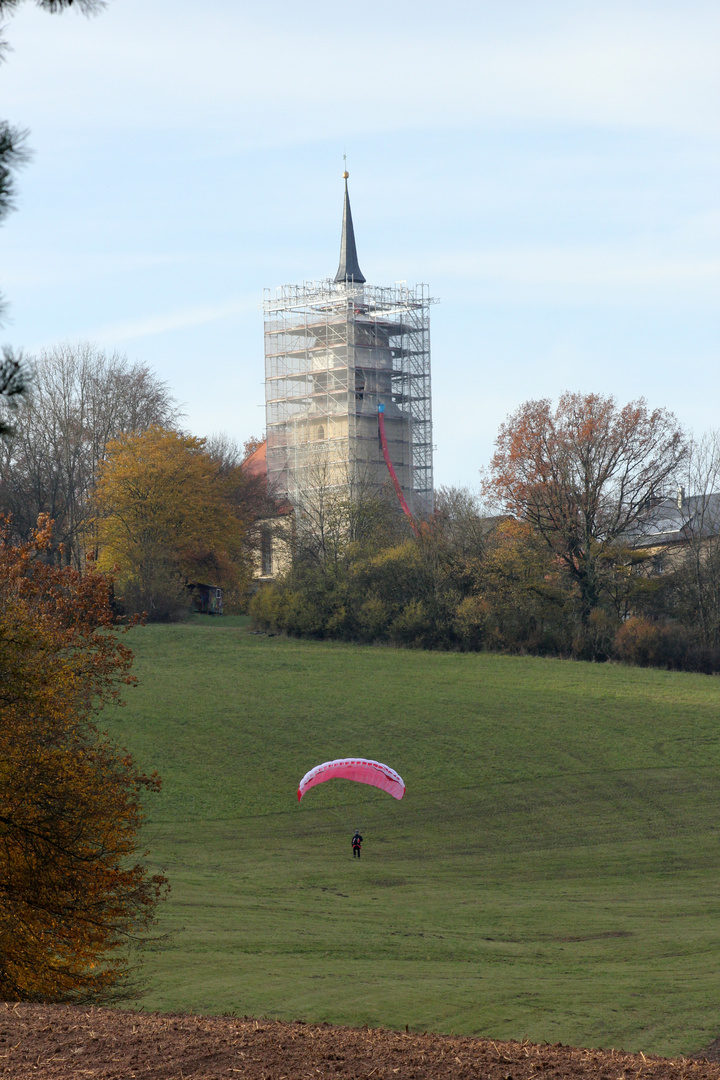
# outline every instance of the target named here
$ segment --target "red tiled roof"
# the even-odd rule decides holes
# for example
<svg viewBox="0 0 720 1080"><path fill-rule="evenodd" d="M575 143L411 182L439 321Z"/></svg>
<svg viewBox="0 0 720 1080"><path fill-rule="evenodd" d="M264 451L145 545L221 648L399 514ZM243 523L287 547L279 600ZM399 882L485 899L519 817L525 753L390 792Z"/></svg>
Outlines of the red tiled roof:
<svg viewBox="0 0 720 1080"><path fill-rule="evenodd" d="M267 476L267 441L265 440L258 446L256 450L245 459L242 464L242 469L249 475L254 477L259 476Z"/></svg>

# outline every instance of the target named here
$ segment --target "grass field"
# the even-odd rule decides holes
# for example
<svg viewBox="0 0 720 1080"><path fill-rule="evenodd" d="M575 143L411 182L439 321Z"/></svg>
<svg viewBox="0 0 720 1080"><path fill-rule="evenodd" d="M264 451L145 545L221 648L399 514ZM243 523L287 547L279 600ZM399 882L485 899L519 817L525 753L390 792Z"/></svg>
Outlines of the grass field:
<svg viewBox="0 0 720 1080"><path fill-rule="evenodd" d="M138 629L131 635L140 687L128 692L128 707L105 715L110 730L146 767L160 770L165 788L150 804L147 839L174 888L160 920L170 942L148 958L146 1008L255 1015L519 1038L677 1054L699 1050L720 1032L720 679L699 676L529 658L427 653L252 636L241 619L197 619L186 625ZM341 781L319 786L297 804L296 783L308 768L328 758L358 754L384 760L400 772L408 786L405 800ZM357 825L365 837L361 863L351 859L349 837Z"/></svg>

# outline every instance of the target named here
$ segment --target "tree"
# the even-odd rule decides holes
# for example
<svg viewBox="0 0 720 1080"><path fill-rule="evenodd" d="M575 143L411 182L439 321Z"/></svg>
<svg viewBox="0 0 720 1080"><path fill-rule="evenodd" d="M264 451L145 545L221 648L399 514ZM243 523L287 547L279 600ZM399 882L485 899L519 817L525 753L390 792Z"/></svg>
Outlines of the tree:
<svg viewBox="0 0 720 1080"><path fill-rule="evenodd" d="M0 121L0 224L14 207L15 184L13 174L21 165L27 161L28 155L24 145L26 136L25 132L11 126L7 121ZM18 397L25 392L26 379L21 356L16 356L8 345L3 347L0 363L0 397L5 413L16 406ZM10 430L7 420L0 416L0 438ZM0 0L0 18L9 8L8 0ZM0 36L0 63L7 45ZM0 317L4 314L5 304L0 293Z"/></svg>
<svg viewBox="0 0 720 1080"><path fill-rule="evenodd" d="M150 874L138 851L138 834L143 818L141 795L159 789L159 777L141 773L129 755L96 729L95 714L130 682L131 653L113 630L109 580L92 569L87 574L50 565L41 558L50 541L50 526L45 520L28 543L13 547L6 523L0 531L0 1000L59 1001L101 1001L128 994L131 974L127 943L142 940L153 923L155 907L167 888L163 876Z"/></svg>
<svg viewBox="0 0 720 1080"><path fill-rule="evenodd" d="M476 592L478 574L490 542L499 522L498 518L489 516L481 505L478 495L466 488L444 486L435 492L435 506L433 518L422 526L419 538L420 546L437 567L435 574L439 587L446 592L453 590L459 598Z"/></svg>
<svg viewBox="0 0 720 1080"><path fill-rule="evenodd" d="M572 640L571 612L575 587L560 570L557 558L540 536L528 523L513 519L505 519L500 521L489 537L486 552L477 572L475 594L460 605L458 615L460 621L465 621L468 631L474 632L485 648L501 651L543 653L567 655L571 652Z"/></svg>
<svg viewBox="0 0 720 1080"><path fill-rule="evenodd" d="M292 541L292 524L281 501L276 498L270 488L266 470L261 466L257 468L247 467L247 459L265 442L264 438L251 437L241 446L227 434L219 433L211 436L205 440L205 451L215 463L221 475L227 479L229 496L237 516L244 522L243 561L247 567L262 566L263 552L268 544L272 546L274 537L289 552Z"/></svg>
<svg viewBox="0 0 720 1080"><path fill-rule="evenodd" d="M85 14L91 14L99 11L106 6L107 0L35 0L36 6L50 13L57 13L71 7ZM13 13L25 0L0 0L0 17Z"/></svg>
<svg viewBox="0 0 720 1080"><path fill-rule="evenodd" d="M673 414L663 409L649 410L643 398L618 409L613 397L565 393L553 411L549 400L527 401L500 427L485 491L505 512L526 521L543 537L579 589L579 616L584 626L603 596L607 574L612 572L612 550L631 530L640 528L648 505L659 498L687 456L687 442Z"/></svg>
<svg viewBox="0 0 720 1080"><path fill-rule="evenodd" d="M678 508L684 540L683 546L666 567L670 583L665 595L673 615L679 616L696 642L713 649L720 647L720 431L713 431L692 442L687 464L686 479L689 495L685 497L684 488L678 492Z"/></svg>
<svg viewBox="0 0 720 1080"><path fill-rule="evenodd" d="M462 598L476 590L479 567L496 523L481 514L476 496L464 489L441 489L436 515L411 537L391 486L379 492L372 480L365 486L329 482L345 476L320 458L320 467L310 474L313 482L298 503L297 549L291 571L271 586L262 588L252 601L251 613L258 626L300 635L370 641L387 639L418 646L455 647L459 642L455 629L455 612Z"/></svg>
<svg viewBox="0 0 720 1080"><path fill-rule="evenodd" d="M153 425L169 426L178 420L178 411L167 387L145 365L133 364L117 353L107 354L88 343L56 345L28 362L32 374L28 394L16 410L13 428L0 447L0 511L12 517L14 533L19 540L28 540L41 513L48 514L54 523L53 543L49 555L83 570L86 547L96 553L95 539L88 528L92 513L92 496L99 468L110 440L125 432L142 431Z"/></svg>
<svg viewBox="0 0 720 1080"><path fill-rule="evenodd" d="M215 463L221 476L229 481L230 497L238 515L246 524L249 550L257 548L259 541L258 522L277 515L277 501L269 489L266 471L251 472L242 466L253 451L263 444L264 439L251 438L244 443L242 449L236 441L223 432L206 438L204 450Z"/></svg>
<svg viewBox="0 0 720 1080"><path fill-rule="evenodd" d="M315 567L324 575L334 576L346 570L351 562L362 554L368 554L392 543L397 543L409 533L406 522L398 511L397 499L389 486L379 487L372 469L359 463L353 466L332 461L325 449L317 453L304 470L302 490L296 491L291 498L295 512L294 561L306 567Z"/></svg>
<svg viewBox="0 0 720 1080"><path fill-rule="evenodd" d="M266 440L264 432L261 436L252 436L243 442L243 460L245 460L261 447Z"/></svg>
<svg viewBox="0 0 720 1080"><path fill-rule="evenodd" d="M20 399L26 393L27 385L27 375L20 358L15 356L9 345L2 348L2 357L0 361L0 399L5 414L0 414L0 439L5 438L11 433L13 429L7 418L8 413L16 410Z"/></svg>
<svg viewBox="0 0 720 1080"><path fill-rule="evenodd" d="M26 146L27 131L12 126L8 121L0 121L0 223L15 207L16 186L15 175L18 169L27 162L29 156ZM0 19L14 6L7 0L0 0ZM0 64L8 47L6 41L0 36ZM4 314L5 304L0 295L0 315Z"/></svg>
<svg viewBox="0 0 720 1080"><path fill-rule="evenodd" d="M101 467L95 497L96 520L100 547L99 565L105 569L118 565L118 581L127 609L146 612L154 619L177 616L186 608L185 583L203 581L241 591L247 583L250 572L249 559L243 544L246 528L234 494L241 481L239 466L224 468L205 450L205 441L156 426L141 434L124 434L108 444L107 456Z"/></svg>

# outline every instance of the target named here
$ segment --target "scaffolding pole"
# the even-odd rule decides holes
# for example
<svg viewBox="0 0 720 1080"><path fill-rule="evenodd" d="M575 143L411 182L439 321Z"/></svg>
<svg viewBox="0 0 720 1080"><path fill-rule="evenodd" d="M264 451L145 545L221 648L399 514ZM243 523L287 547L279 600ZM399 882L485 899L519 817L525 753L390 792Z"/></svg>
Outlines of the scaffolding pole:
<svg viewBox="0 0 720 1080"><path fill-rule="evenodd" d="M381 488L387 481L387 472L377 433L378 405L383 405L389 454L402 491L416 518L428 517L433 511L433 462L430 363L429 291L427 285L378 287L329 280L279 287L272 296L267 289L264 297L266 416L268 477L275 490L297 506L321 482L330 489L343 489L360 481Z"/></svg>

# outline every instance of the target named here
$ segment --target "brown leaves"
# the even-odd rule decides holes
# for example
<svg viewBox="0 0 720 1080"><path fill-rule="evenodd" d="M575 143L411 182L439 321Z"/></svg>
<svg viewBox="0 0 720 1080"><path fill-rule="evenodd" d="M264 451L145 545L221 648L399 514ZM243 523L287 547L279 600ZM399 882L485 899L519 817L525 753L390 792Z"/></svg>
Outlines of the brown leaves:
<svg viewBox="0 0 720 1080"><path fill-rule="evenodd" d="M127 1013L114 1009L83 1010L69 1007L22 1005L16 1008L0 1006L0 1054L3 1060L3 1076L20 1080L40 1070L44 1080L74 1080L82 1070L100 1080L119 1080L132 1075L147 1080L208 1080L237 1075L246 1080L299 1080L310 1076L317 1080L393 1080L509 1080L530 1080L538 1076L562 1080L640 1080L717 1080L719 1066L704 1059L667 1059L618 1051L463 1037L317 1025L242 1018Z"/></svg>
<svg viewBox="0 0 720 1080"><path fill-rule="evenodd" d="M49 524L43 520L29 544L14 548L5 528L0 535L0 998L34 1000L96 1000L108 997L125 979L128 966L120 948L132 934L150 925L165 884L160 876L151 877L136 856L137 835L142 819L140 795L159 789L159 777L141 774L128 754L113 746L94 724L95 713L130 681L132 654L113 631L114 621L109 605L110 582L90 566L86 575L48 565L41 559L50 542Z"/></svg>
<svg viewBox="0 0 720 1080"><path fill-rule="evenodd" d="M553 411L548 399L525 402L500 428L485 490L488 495L507 512L527 522L542 535L580 588L584 618L598 602L602 587L600 561L607 549L639 526L649 502L660 497L687 453L687 442L672 413L659 409L650 411L642 398L619 409L611 396L564 394Z"/></svg>

